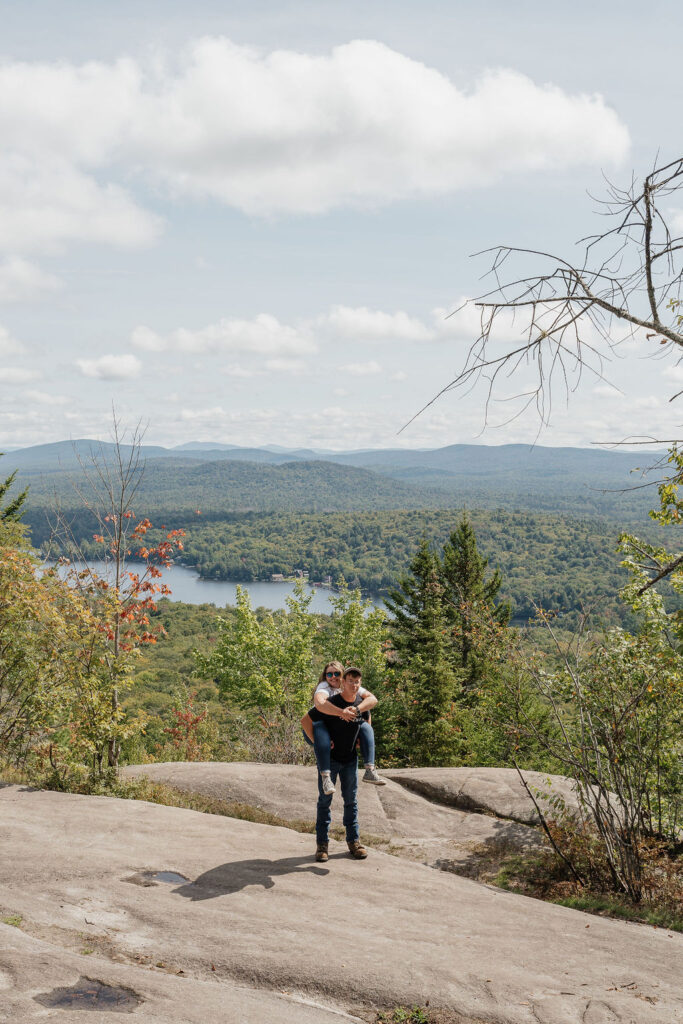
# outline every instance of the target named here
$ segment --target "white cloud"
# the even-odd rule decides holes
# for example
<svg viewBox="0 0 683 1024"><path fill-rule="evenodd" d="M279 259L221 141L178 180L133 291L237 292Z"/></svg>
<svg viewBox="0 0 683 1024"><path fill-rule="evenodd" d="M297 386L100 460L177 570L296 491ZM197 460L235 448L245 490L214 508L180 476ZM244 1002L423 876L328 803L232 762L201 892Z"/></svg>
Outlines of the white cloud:
<svg viewBox="0 0 683 1024"><path fill-rule="evenodd" d="M259 371L245 367L240 364L231 364L224 367L221 371L224 375L235 378L249 379L259 375Z"/></svg>
<svg viewBox="0 0 683 1024"><path fill-rule="evenodd" d="M138 326L133 331L131 337L131 343L136 347L148 351L158 352L166 350L167 345L166 340L158 334L145 326Z"/></svg>
<svg viewBox="0 0 683 1024"><path fill-rule="evenodd" d="M623 399L624 395L614 386L606 384L596 386L592 390L592 394L599 398L618 399Z"/></svg>
<svg viewBox="0 0 683 1024"><path fill-rule="evenodd" d="M649 396L643 396L635 398L635 408L640 409L659 409L661 405L661 400L656 396L651 395Z"/></svg>
<svg viewBox="0 0 683 1024"><path fill-rule="evenodd" d="M54 158L37 161L13 154L0 159L0 248L11 252L52 251L69 242L99 242L125 247L133 247L148 244L155 240L160 230L160 220L137 205L123 188L114 183L101 184L66 161Z"/></svg>
<svg viewBox="0 0 683 1024"><path fill-rule="evenodd" d="M362 363L352 363L343 365L339 367L339 371L344 371L354 376L363 376L374 375L382 372L382 367L377 361L369 361Z"/></svg>
<svg viewBox="0 0 683 1024"><path fill-rule="evenodd" d="M627 130L599 96L571 96L552 86L540 86L512 70L488 72L467 92L459 90L446 76L375 41L356 41L337 47L325 56L279 51L265 54L218 37L195 41L182 55L178 71L167 66L140 95L125 144L144 166L180 191L211 196L256 215L278 211L320 212L342 203L383 203L420 194L433 195L497 179L510 172L611 162L623 158L628 150Z"/></svg>
<svg viewBox="0 0 683 1024"><path fill-rule="evenodd" d="M438 308L433 310L434 329L439 338L444 341L455 340L473 343L481 334L483 325L482 316L487 317L487 313L475 305L475 300L469 297L463 296L454 305L452 309ZM496 316L491 336L494 341L507 342L524 337L527 324L525 310L515 316L514 312L504 310Z"/></svg>
<svg viewBox="0 0 683 1024"><path fill-rule="evenodd" d="M279 373L295 373L300 374L306 372L307 366L305 362L301 360L291 359L270 359L265 361L265 369L270 372Z"/></svg>
<svg viewBox="0 0 683 1024"><path fill-rule="evenodd" d="M11 335L7 329L0 325L0 355L14 354L23 351L23 346Z"/></svg>
<svg viewBox="0 0 683 1024"><path fill-rule="evenodd" d="M23 384L33 379L37 376L36 372L28 369L16 367L0 367L0 383L9 384Z"/></svg>
<svg viewBox="0 0 683 1024"><path fill-rule="evenodd" d="M670 218L670 230L676 234L683 234L683 209L677 208L673 208L668 211Z"/></svg>
<svg viewBox="0 0 683 1024"><path fill-rule="evenodd" d="M47 294L53 293L62 287L62 282L55 276L44 271L36 265L17 256L10 256L0 264L0 303L25 302L43 298Z"/></svg>
<svg viewBox="0 0 683 1024"><path fill-rule="evenodd" d="M84 376L91 378L106 380L122 380L136 378L141 371L142 365L139 359L131 354L124 354L118 355L108 354L95 359L76 359L76 364Z"/></svg>
<svg viewBox="0 0 683 1024"><path fill-rule="evenodd" d="M339 337L364 341L423 341L431 339L434 333L419 320L402 311L391 313L371 310L365 307L353 308L339 305L333 307L327 315L319 320L319 324L332 330Z"/></svg>
<svg viewBox="0 0 683 1024"><path fill-rule="evenodd" d="M683 382L683 365L681 364L667 366L663 372L663 376L676 382Z"/></svg>
<svg viewBox="0 0 683 1024"><path fill-rule="evenodd" d="M180 413L181 420L186 421L192 421L197 420L201 421L214 422L217 420L224 420L227 414L221 406L215 406L211 408L195 409L183 408Z"/></svg>
<svg viewBox="0 0 683 1024"><path fill-rule="evenodd" d="M301 355L315 353L318 348L310 337L297 329L281 323L272 315L263 313L250 320L224 318L214 324L195 330L180 328L164 337L145 327L138 327L133 331L132 340L138 347L156 351L167 349L184 352L201 353L214 353L237 352L273 356Z"/></svg>
<svg viewBox="0 0 683 1024"><path fill-rule="evenodd" d="M24 398L33 403L50 406L60 406L68 404L69 400L66 396L53 394L37 390L26 390L24 393Z"/></svg>
<svg viewBox="0 0 683 1024"><path fill-rule="evenodd" d="M255 436L252 432L254 427L265 424L272 433L274 423L278 425L278 430L282 425L282 413L274 408L262 409L252 409L244 411L228 412L221 406L216 406L209 408L201 408L197 409L183 408L180 413L179 419L184 422L206 423L210 427L214 428L217 422L229 425L237 424L246 428L247 432L244 443L248 445L255 443Z"/></svg>
<svg viewBox="0 0 683 1024"><path fill-rule="evenodd" d="M159 220L140 208L115 179L122 173L128 186L132 175L165 185L175 195L205 196L260 217L278 211L316 213L344 204L386 204L400 199L451 193L460 188L484 185L514 173L587 165L602 166L623 160L629 148L628 130L600 96L571 95L552 85L538 85L517 71L491 70L463 90L441 73L372 39L349 42L322 56L282 50L264 53L220 37L203 37L170 59L122 59L109 63L93 61L84 64L5 62L0 65L0 135L6 155L0 162L0 239L23 250L81 239L133 246L152 241L159 229Z"/></svg>
<svg viewBox="0 0 683 1024"><path fill-rule="evenodd" d="M403 371L397 371L390 376L390 380L398 382L408 379L408 374Z"/></svg>

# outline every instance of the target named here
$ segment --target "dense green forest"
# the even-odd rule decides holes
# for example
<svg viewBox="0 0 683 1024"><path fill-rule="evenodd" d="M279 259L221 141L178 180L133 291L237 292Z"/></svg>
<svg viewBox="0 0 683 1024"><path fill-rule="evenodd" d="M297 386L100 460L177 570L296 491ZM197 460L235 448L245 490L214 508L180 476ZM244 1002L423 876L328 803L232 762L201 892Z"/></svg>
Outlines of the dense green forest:
<svg viewBox="0 0 683 1024"><path fill-rule="evenodd" d="M643 517L654 500L657 471L644 475L637 465L651 466L659 460L657 454L581 449L559 449L513 445L491 446L455 445L429 451L391 450L328 453L272 451L267 449L199 450L170 450L146 445L139 450L146 467L140 483L139 500L148 512L170 509L188 511L198 507L205 513L240 511L315 511L471 507L557 511L579 516L607 515L626 523ZM113 446L91 441L79 441L40 446L11 453L22 479L31 484L29 508L36 510L56 500L73 508L76 486L87 495L86 473L93 468L93 459L114 466ZM653 487L640 487L649 480ZM124 457L130 447L122 446Z"/></svg>
<svg viewBox="0 0 683 1024"><path fill-rule="evenodd" d="M153 513L170 509L187 512L199 508L205 513L254 510L272 511L359 509L433 508L457 504L456 496L445 495L436 489L418 488L365 469L322 462L289 462L282 465L264 465L246 461L221 461L189 465L179 459L155 459L147 462L138 493L139 506ZM30 478L29 510L52 504L56 499L70 507L74 506L75 486L87 494L87 484L80 473L36 475Z"/></svg>
<svg viewBox="0 0 683 1024"><path fill-rule="evenodd" d="M196 566L203 578L249 581L270 578L271 574L308 570L311 581L342 578L370 593L379 594L395 584L408 565L423 536L438 547L443 544L458 517L457 510L401 511L314 513L234 513L215 517L162 513L161 520L169 527L186 529L184 549L176 558L186 565ZM616 546L620 528L613 522L600 519L579 519L549 514L476 509L469 512L482 552L502 571L504 582L502 597L511 601L516 621L532 618L536 604L562 612L577 612L582 606L598 608L606 621L628 621L629 613L617 595L625 580ZM95 557L101 549L91 541L96 524L85 512L72 516L73 532L89 555ZM51 529L45 516L28 513L24 519L33 526L33 544L46 545ZM652 522L639 531L651 538L659 532Z"/></svg>
<svg viewBox="0 0 683 1024"><path fill-rule="evenodd" d="M656 495L649 488L632 490L634 454L585 450L457 445L431 451L377 451L317 454L310 452L236 451L143 449L146 464L136 496L136 513L153 517L155 525L186 530L185 551L177 557L205 578L250 581L306 569L313 581L344 578L374 595L385 592L406 568L423 535L437 546L442 545L463 506L473 509L472 518L483 552L504 573L504 598L511 600L516 621L528 620L537 604L574 614L581 606L599 607L606 621L631 621L617 594L623 580L615 544L622 528L656 540L657 530L645 514ZM91 558L99 553L92 536L99 531L95 519L77 499L74 483L88 496L87 473L93 441L37 447L12 454L29 489L23 521L31 528L33 544L45 550L55 527L54 505L61 505L73 536ZM102 458L113 457L105 445Z"/></svg>

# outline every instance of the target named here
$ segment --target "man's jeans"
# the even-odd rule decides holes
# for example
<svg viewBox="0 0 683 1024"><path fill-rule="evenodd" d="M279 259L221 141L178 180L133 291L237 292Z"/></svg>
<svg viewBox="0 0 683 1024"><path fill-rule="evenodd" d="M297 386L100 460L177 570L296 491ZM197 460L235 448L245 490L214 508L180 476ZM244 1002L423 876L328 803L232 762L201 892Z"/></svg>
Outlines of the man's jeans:
<svg viewBox="0 0 683 1024"><path fill-rule="evenodd" d="M321 721L313 722L314 750L319 771L329 771L331 762L331 739L325 723ZM374 731L370 723L363 721L359 731L360 749L365 765L375 763L375 746ZM310 745L310 741L304 732L304 738Z"/></svg>
<svg viewBox="0 0 683 1024"><path fill-rule="evenodd" d="M356 842L359 838L358 810L357 806L358 762L355 755L350 762L341 764L332 760L330 766L331 778L334 783L339 777L344 807L343 823L346 830L346 842ZM321 777L318 773L318 787L319 795L317 805L316 834L316 840L318 844L324 844L328 842L331 817L331 805L333 794L325 795L322 788Z"/></svg>

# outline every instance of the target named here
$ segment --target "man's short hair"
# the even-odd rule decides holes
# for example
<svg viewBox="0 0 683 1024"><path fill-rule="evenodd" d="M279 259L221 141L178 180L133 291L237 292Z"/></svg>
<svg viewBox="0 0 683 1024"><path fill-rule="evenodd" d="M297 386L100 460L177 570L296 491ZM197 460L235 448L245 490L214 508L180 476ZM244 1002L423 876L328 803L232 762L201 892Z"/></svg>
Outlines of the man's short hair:
<svg viewBox="0 0 683 1024"><path fill-rule="evenodd" d="M361 669L355 666L347 666L344 671L344 679L348 676L353 676L362 677L362 673Z"/></svg>

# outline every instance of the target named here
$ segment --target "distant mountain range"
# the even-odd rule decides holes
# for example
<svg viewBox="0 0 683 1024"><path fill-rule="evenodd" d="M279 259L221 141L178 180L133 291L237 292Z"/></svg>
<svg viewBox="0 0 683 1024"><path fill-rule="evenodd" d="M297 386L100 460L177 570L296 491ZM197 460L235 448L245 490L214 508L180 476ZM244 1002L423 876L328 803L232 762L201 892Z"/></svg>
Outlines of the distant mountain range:
<svg viewBox="0 0 683 1024"><path fill-rule="evenodd" d="M384 449L338 452L268 446L252 448L194 441L171 449L145 444L140 451L146 465L140 500L143 504L171 510L196 506L211 512L243 511L445 508L460 506L558 511L584 515L600 514L627 520L644 516L656 497L654 486L633 490L644 481L636 466L650 466L659 458L657 453L514 445L454 445L432 450ZM17 484L30 484L29 506L46 506L55 492L65 504L73 494L72 483L95 456L111 464L115 453L114 445L82 438L10 451L0 463L0 477L18 468ZM132 450L125 444L121 449L124 459Z"/></svg>

